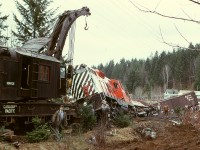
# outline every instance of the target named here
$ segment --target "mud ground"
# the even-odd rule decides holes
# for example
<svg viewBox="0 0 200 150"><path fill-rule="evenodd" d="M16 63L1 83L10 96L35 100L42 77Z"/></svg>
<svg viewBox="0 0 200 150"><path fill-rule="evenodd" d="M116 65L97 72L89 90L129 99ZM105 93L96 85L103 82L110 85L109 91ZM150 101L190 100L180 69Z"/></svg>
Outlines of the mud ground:
<svg viewBox="0 0 200 150"><path fill-rule="evenodd" d="M103 133L102 129L96 129L92 131L88 132L84 134L71 135L67 135L59 142L52 138L45 142L35 143L28 143L25 137L21 136L17 136L15 140L19 142L20 144L19 148L15 148L12 144L13 143L3 142L0 143L0 150L13 150L17 149L24 150L90 150L135 150L196 150L200 149L200 131L196 128L189 124L185 125L183 124L179 125L175 125L171 122L169 118L160 119L158 118L140 118L138 119L134 119L132 125L128 127L119 129L120 128L112 128L108 131L106 131L102 139L106 140L102 143L89 144L88 140L92 136L97 136L98 133ZM146 127L150 128L156 133L156 137L153 139L142 135L139 131L140 128L144 128ZM112 129L113 133L114 134L110 134Z"/></svg>

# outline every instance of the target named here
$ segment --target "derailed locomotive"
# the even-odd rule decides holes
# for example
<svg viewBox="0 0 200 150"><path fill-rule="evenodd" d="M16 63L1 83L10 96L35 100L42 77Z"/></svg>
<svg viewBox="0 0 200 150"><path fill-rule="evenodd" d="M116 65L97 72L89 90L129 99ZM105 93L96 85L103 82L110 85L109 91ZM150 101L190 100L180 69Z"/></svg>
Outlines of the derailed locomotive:
<svg viewBox="0 0 200 150"><path fill-rule="evenodd" d="M60 15L52 33L50 37L45 38L32 39L26 42L23 46L15 48L11 48L0 46L0 123L10 124L18 122L29 122L32 117L37 116L49 120L54 112L58 109L61 104L63 104L67 113L69 120L76 116L75 107L77 107L73 104L67 104L62 102L52 101L49 99L55 98L59 98L63 95L66 95L66 83L67 77L66 72L66 66L61 63L63 47L69 30L71 26L76 19L81 16L86 16L90 15L90 11L88 7L83 7L82 9L67 11Z"/></svg>
<svg viewBox="0 0 200 150"><path fill-rule="evenodd" d="M117 103L117 106L126 108L130 107L130 108L134 106L133 102L128 93L125 89L120 81L115 79L111 79L107 78L103 72L97 69L94 69L84 64L82 64L74 67L74 73L72 82L71 93L73 97L76 101L80 101L87 102L92 104L94 108L94 110L98 110L101 106L101 102L105 99L112 108L112 103Z"/></svg>

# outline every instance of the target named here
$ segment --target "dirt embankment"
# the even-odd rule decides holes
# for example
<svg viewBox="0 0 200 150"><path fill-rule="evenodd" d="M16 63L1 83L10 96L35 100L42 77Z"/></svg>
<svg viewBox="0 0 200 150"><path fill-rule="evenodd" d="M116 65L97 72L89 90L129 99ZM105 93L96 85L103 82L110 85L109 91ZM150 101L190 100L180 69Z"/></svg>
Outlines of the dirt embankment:
<svg viewBox="0 0 200 150"><path fill-rule="evenodd" d="M132 126L127 128L117 130L118 132L116 136L108 137L107 135L107 142L104 147L100 147L96 149L103 150L114 150L112 149L119 150L196 150L200 149L200 132L196 128L189 124L190 125L175 125L171 122L169 120L171 119L147 119L149 120L143 119L145 120L139 120L134 122ZM151 129L156 132L156 138L154 139L145 136L138 132L139 127L143 129L147 127Z"/></svg>
<svg viewBox="0 0 200 150"><path fill-rule="evenodd" d="M46 142L36 143L27 143L25 139L18 136L18 140L21 144L19 148L21 150L69 150L87 150L91 149L98 150L196 150L200 149L200 136L199 131L190 125L184 125L176 126L171 123L168 119L145 119L132 122L134 124L129 127L121 129L116 128L112 128L114 135L107 135L110 133L105 134L105 144L98 145L94 146L92 144L88 144L88 140L90 136L94 135L97 133L95 130L84 134L80 134L75 136L66 136L62 141L58 142L52 139ZM139 128L144 128L146 127L150 128L156 132L156 138L152 139L141 135L138 131ZM11 144L0 142L0 150L8 149L11 150L17 149Z"/></svg>

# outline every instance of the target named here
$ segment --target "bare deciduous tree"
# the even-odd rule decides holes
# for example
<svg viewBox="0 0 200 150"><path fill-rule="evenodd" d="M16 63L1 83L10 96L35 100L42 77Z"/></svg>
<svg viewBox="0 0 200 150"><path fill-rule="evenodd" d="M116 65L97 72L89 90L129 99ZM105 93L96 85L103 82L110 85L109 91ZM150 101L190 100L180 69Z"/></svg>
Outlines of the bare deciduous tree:
<svg viewBox="0 0 200 150"><path fill-rule="evenodd" d="M196 20L189 16L186 12L182 10L183 12L188 18L173 16L168 15L160 13L161 12L156 11L157 8L159 3L157 5L154 10L150 10L150 9L139 4L134 3L133 1L129 0L132 5L137 9L142 12L146 13L150 13L155 14L159 16L171 19L173 19L185 21L191 22L195 23L200 24L200 21ZM161 38L163 43L169 45L169 46L183 49L196 50L200 50L200 49L192 48L186 48L173 43L167 42L164 38L160 27L160 32ZM178 33L186 42L190 44L191 43L193 42L188 42L190 41L186 38L185 37L175 25L175 27ZM200 5L200 2L196 0L187 0L190 2L195 4Z"/></svg>

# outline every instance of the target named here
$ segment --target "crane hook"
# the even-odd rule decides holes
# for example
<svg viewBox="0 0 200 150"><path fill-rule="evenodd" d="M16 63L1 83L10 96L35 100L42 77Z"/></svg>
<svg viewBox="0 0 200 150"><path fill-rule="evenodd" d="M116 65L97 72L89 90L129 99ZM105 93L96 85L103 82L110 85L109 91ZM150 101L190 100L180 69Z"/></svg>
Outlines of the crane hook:
<svg viewBox="0 0 200 150"><path fill-rule="evenodd" d="M85 18L85 25L84 29L87 30L90 28L88 27L86 17Z"/></svg>

